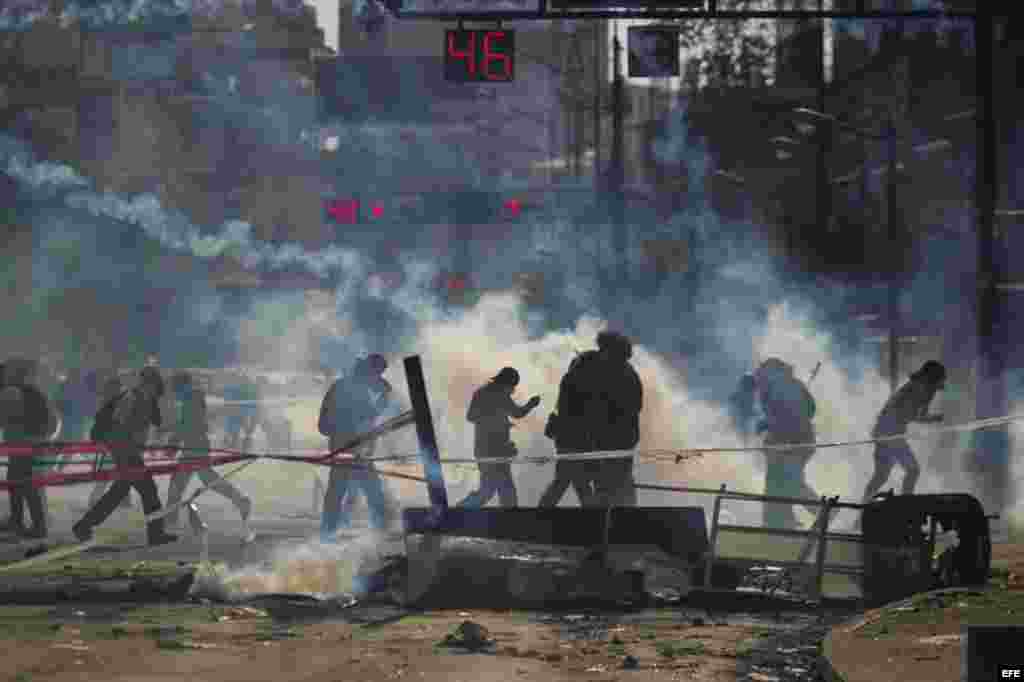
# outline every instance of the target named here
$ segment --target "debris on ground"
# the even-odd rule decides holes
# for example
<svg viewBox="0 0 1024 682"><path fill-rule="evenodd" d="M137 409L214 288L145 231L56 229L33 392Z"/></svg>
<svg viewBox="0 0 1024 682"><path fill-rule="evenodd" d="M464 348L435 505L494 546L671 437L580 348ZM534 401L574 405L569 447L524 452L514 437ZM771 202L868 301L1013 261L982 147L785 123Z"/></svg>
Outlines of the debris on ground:
<svg viewBox="0 0 1024 682"><path fill-rule="evenodd" d="M483 626L472 621L466 620L457 627L454 633L448 634L442 642L441 646L464 648L473 651L483 649L493 644L494 640L487 629Z"/></svg>
<svg viewBox="0 0 1024 682"><path fill-rule="evenodd" d="M639 666L639 662L637 658L631 655L628 655L624 657L621 665L622 669L631 670L636 670Z"/></svg>
<svg viewBox="0 0 1024 682"><path fill-rule="evenodd" d="M230 607L224 610L221 615L217 617L217 622L237 621L237 620L265 618L269 615L267 611L250 607Z"/></svg>

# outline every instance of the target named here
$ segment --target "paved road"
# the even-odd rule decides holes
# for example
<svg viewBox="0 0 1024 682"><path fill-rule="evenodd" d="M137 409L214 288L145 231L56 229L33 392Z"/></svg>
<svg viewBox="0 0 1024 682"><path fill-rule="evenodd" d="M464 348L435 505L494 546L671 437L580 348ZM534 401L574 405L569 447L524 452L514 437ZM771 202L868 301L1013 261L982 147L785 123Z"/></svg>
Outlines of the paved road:
<svg viewBox="0 0 1024 682"><path fill-rule="evenodd" d="M319 518L292 510L282 509L276 514L254 515L249 525L255 537L252 542L244 543L243 525L232 511L204 510L203 517L209 528L209 550L211 560L235 566L265 562L271 558L275 550L285 549L290 546L298 546L316 539L319 525ZM199 538L186 527L177 530L180 539L177 543L151 548L145 546L145 532L140 526L117 545L127 549L117 552L118 559L133 560L163 560L196 561L201 555L202 546ZM21 542L9 535L0 534L0 564L24 558L25 550L37 543ZM75 539L70 530L72 524L79 514L54 515L51 544L75 543ZM120 510L98 531L131 529L133 525L141 526L142 514L137 510ZM87 557L108 554L113 550L106 547L87 550Z"/></svg>

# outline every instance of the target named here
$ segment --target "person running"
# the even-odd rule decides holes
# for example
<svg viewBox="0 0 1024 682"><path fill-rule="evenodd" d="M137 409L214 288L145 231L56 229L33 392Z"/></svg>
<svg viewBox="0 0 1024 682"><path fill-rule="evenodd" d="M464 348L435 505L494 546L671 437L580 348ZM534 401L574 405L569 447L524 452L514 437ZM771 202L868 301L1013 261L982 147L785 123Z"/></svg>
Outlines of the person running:
<svg viewBox="0 0 1024 682"><path fill-rule="evenodd" d="M377 353L357 361L350 377L341 377L331 385L322 403L318 423L320 433L329 438L329 448L333 453L352 438L371 429L390 399L391 385L383 376L388 366L385 358ZM363 462L357 466L345 465L332 466L324 498L321 521L321 542L332 543L339 528L350 524L354 494L360 487L366 496L372 525L380 530L387 526L391 513L390 504L383 483L372 462ZM352 453L357 460L371 458L376 448L377 439L371 439L353 448Z"/></svg>
<svg viewBox="0 0 1024 682"><path fill-rule="evenodd" d="M154 367L145 367L140 371L138 386L117 398L111 417L111 427L109 433L104 434L101 441L109 445L116 468L123 473L102 496L71 529L81 543L91 539L93 528L106 520L134 487L141 495L144 511L147 517L160 511L161 505L157 487L152 475L146 471L143 454L151 428L161 426L162 420L159 408L159 401L165 391L163 379ZM149 546L153 546L175 542L178 536L166 532L164 518L147 521L147 537Z"/></svg>
<svg viewBox="0 0 1024 682"><path fill-rule="evenodd" d="M205 393L200 387L196 386L192 376L186 372L181 372L172 377L171 386L175 397L177 412L175 423L171 426L171 434L168 447L183 448L178 460L182 463L194 463L210 459L210 442L208 432L209 428ZM173 474L168 488L167 507L174 507L181 499L192 476L196 474L202 483L232 502L241 516L243 523L247 526L252 507L251 500L211 467L203 469L177 472ZM178 526L180 508L170 511L166 518L167 525L173 528Z"/></svg>
<svg viewBox="0 0 1024 682"><path fill-rule="evenodd" d="M910 422L935 423L943 421L943 415L927 415L928 409L938 391L945 387L946 368L937 361L928 361L899 389L887 401L879 415L872 433L873 439L905 435ZM894 465L899 465L904 471L901 493L905 495L913 494L915 487L920 475L920 467L913 452L905 439L882 441L876 444L874 452L874 472L865 489L863 500L865 504L872 500L891 475Z"/></svg>
<svg viewBox="0 0 1024 682"><path fill-rule="evenodd" d="M765 496L813 499L820 498L806 480L805 468L814 453L815 430L812 421L816 413L816 403L807 386L795 376L792 366L776 358L770 358L761 364L754 375L757 385L758 396L765 415L757 430L764 435L764 446L774 446L796 444L811 444L787 450L765 449L766 471ZM764 503L763 508L763 523L766 528L793 529L800 528L793 504L777 503ZM817 508L807 507L816 514Z"/></svg>
<svg viewBox="0 0 1024 682"><path fill-rule="evenodd" d="M100 389L97 403L100 409L111 401L118 399L125 390L116 370L109 376ZM110 480L99 480L95 484L88 500L88 508L94 507L99 500L112 484ZM108 454L97 455L96 471L110 471L114 469L114 463L112 457ZM120 502L121 509L134 509L130 493Z"/></svg>
<svg viewBox="0 0 1024 682"><path fill-rule="evenodd" d="M519 371L506 366L493 379L475 392L468 409L467 420L475 425L474 440L474 456L478 459L502 458L511 459L517 455L516 447L510 438L511 418L523 418L539 405L541 397L535 396L522 406L516 404L511 397L520 380ZM518 499L510 464L503 462L481 462L479 488L471 493L459 503L457 507L476 508L486 505L496 493L502 507L517 507Z"/></svg>

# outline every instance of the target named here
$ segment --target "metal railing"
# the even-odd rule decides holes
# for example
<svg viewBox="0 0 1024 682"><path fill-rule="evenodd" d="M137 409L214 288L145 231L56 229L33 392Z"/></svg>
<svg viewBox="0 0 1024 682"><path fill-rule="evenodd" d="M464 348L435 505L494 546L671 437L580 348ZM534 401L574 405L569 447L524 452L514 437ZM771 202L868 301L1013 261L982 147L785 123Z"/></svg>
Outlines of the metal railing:
<svg viewBox="0 0 1024 682"><path fill-rule="evenodd" d="M814 563L814 589L810 597L814 602L822 599L824 574L828 573L863 578L864 567L845 564L825 564L829 540L850 543L864 543L863 535L847 533L828 533L828 526L834 512L843 509L865 509L865 504L840 503L837 497L822 497L817 500L728 491L726 484L722 484L718 490L712 489L636 484L636 489L684 493L711 494L715 496L712 514L708 548L705 555L703 585L705 589L712 589L712 573L716 563L723 563L747 565L769 565L787 569L809 569L807 560L812 549L816 546L817 550ZM814 524L809 530L803 530L720 524L722 502L727 499L767 503L793 504L808 507L822 507ZM802 537L807 539L796 560L753 559L718 556L719 535L726 532L784 537Z"/></svg>

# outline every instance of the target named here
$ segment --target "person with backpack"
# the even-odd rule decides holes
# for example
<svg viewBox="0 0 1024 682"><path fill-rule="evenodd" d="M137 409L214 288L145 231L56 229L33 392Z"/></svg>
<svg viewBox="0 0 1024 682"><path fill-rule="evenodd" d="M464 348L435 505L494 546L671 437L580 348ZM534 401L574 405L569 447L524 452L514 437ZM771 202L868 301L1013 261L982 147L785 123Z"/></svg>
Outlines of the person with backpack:
<svg viewBox="0 0 1024 682"><path fill-rule="evenodd" d="M516 404L512 396L520 380L519 372L511 367L505 367L493 378L473 394L467 413L467 420L474 424L474 456L479 459L502 458L513 459L517 454L517 449L510 437L511 423L509 418L523 418L540 404L540 396L534 396L522 406ZM476 508L484 506L497 493L501 507L517 507L518 499L510 464L503 462L483 462L478 465L480 472L479 488L472 492L456 506L464 508Z"/></svg>
<svg viewBox="0 0 1024 682"><path fill-rule="evenodd" d="M179 459L183 464L210 459L210 446L206 399L204 391L196 384L188 372L179 372L172 379L172 389L176 398L177 417L172 427L172 434L168 443L170 447L184 447ZM197 470L176 472L172 475L168 491L167 506L172 507L180 501L191 477L196 474L202 483L231 501L238 510L244 524L248 523L252 505L251 499L242 493L214 469L211 467ZM176 509L165 516L168 526L177 527L180 509Z"/></svg>
<svg viewBox="0 0 1024 682"><path fill-rule="evenodd" d="M905 435L910 422L937 423L943 420L943 415L928 415L928 409L937 392L945 387L946 369L940 362L928 361L910 377L909 381L893 394L885 404L879 415L872 433L873 438ZM865 489L863 503L868 505L888 479L895 464L905 470L901 493L905 495L913 494L920 472L920 467L906 440L893 440L877 443L874 452L875 467L873 475Z"/></svg>
<svg viewBox="0 0 1024 682"><path fill-rule="evenodd" d="M35 384L39 369L38 363L32 360L21 358L7 360L4 366L3 388L0 392L0 423L3 427L5 444L20 446L39 446L47 441L57 428L56 416L44 394ZM30 455L13 455L8 457L7 480L15 486L9 490L11 515L6 525L8 529L25 537L44 538L47 534L47 519L46 506L40 488L34 486L32 480L37 457ZM26 505L32 520L32 528L26 528L24 518Z"/></svg>
<svg viewBox="0 0 1024 682"><path fill-rule="evenodd" d="M94 440L108 444L116 467L120 470L135 470L123 473L103 495L71 529L82 543L92 538L92 529L105 521L134 487L141 496L145 514L149 516L161 510L161 505L157 487L152 475L146 471L143 454L151 427L160 427L162 423L159 401L164 392L164 383L158 371L152 367L145 367L140 371L138 385L103 408L97 416L93 429ZM176 541L178 536L166 533L164 518L147 521L147 539L150 546L165 544Z"/></svg>
<svg viewBox="0 0 1024 682"><path fill-rule="evenodd" d="M764 361L755 372L758 395L765 417L758 425L757 431L764 434L763 445L770 446L793 444L813 444L808 446L785 450L766 450L765 495L818 500L819 496L807 482L805 476L806 465L814 453L815 432L812 421L816 413L816 403L807 386L795 376L791 366L775 357ZM763 521L767 528L798 529L799 525L793 505L781 503L765 503ZM819 508L807 507L816 515Z"/></svg>
<svg viewBox="0 0 1024 682"><path fill-rule="evenodd" d="M323 401L317 426L321 434L328 437L330 451L334 452L350 439L371 429L390 399L391 385L383 376L388 366L385 358L377 353L357 361L350 376L340 378L332 384ZM333 542L338 528L349 525L351 518L351 498L359 487L363 489L370 511L371 525L380 529L386 526L390 517L390 506L383 483L372 462L362 462L358 466L332 465L324 498L321 521L321 540L326 543ZM353 447L352 453L357 460L372 457L376 447L376 438Z"/></svg>
<svg viewBox="0 0 1024 682"><path fill-rule="evenodd" d="M102 421L106 423L110 423L114 403L124 392L124 386L115 370L110 377L104 382L102 388L96 387L99 392L98 401L100 408L93 420L93 424L90 428L89 441L94 442L101 442L100 436L110 428L97 428L96 424ZM96 482L90 495L87 508L93 508L99 500L112 484L112 481L102 480ZM96 471L111 471L114 467L113 458L108 454L97 455ZM134 509L130 493L120 503L121 509ZM100 412L103 416L101 420Z"/></svg>

